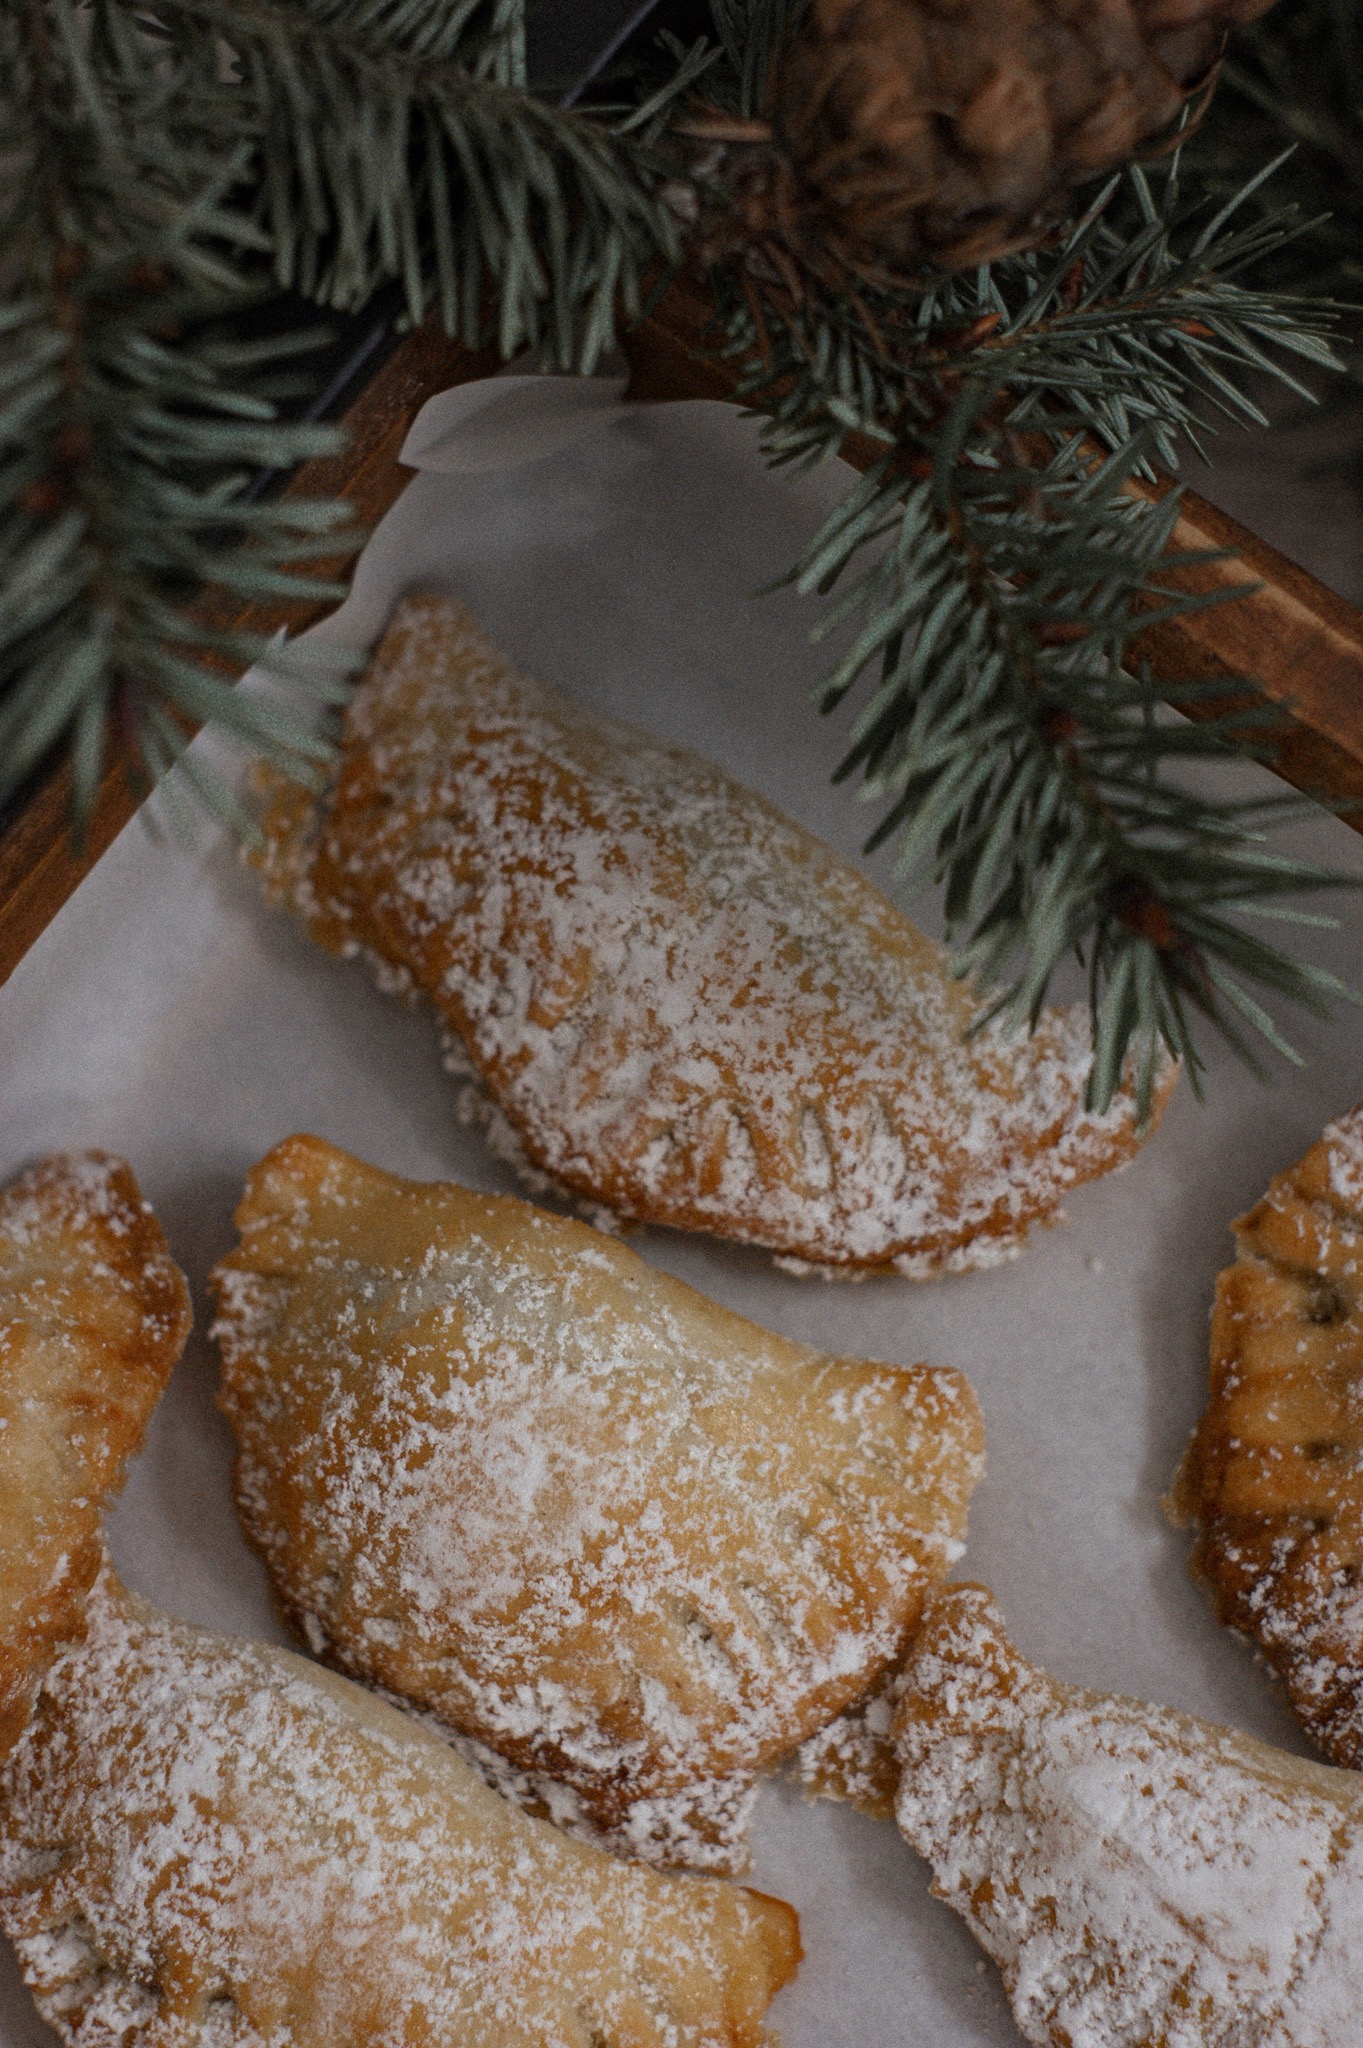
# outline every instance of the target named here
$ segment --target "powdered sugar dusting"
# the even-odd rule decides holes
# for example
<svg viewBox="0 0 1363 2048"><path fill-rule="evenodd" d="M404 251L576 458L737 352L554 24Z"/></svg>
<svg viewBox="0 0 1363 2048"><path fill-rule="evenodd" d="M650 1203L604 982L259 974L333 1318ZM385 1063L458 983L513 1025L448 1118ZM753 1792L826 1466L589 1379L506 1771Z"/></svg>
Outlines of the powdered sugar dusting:
<svg viewBox="0 0 1363 2048"><path fill-rule="evenodd" d="M9 1313L31 1333L56 1346L77 1341L66 1325L80 1326L87 1318L74 1307L102 1289L108 1299L108 1342L129 1345L133 1331L151 1347L183 1338L186 1307L183 1283L169 1258L163 1236L125 1161L93 1151L50 1155L0 1191L0 1343L5 1339Z"/></svg>
<svg viewBox="0 0 1363 2048"><path fill-rule="evenodd" d="M1356 1219L1363 1223L1363 1104L1347 1116L1328 1126L1322 1138L1327 1150L1330 1190L1337 1202Z"/></svg>
<svg viewBox="0 0 1363 2048"><path fill-rule="evenodd" d="M15 1247L29 1249L37 1239L49 1239L59 1215L63 1226L77 1231L97 1223L117 1239L129 1236L128 1199L125 1190L127 1167L105 1153L55 1154L5 1189L0 1222L5 1237ZM150 1206L139 1200L135 1206L139 1214L150 1215Z"/></svg>
<svg viewBox="0 0 1363 2048"><path fill-rule="evenodd" d="M493 1790L522 1811L603 1852L655 1865L732 1875L741 1861L758 1789L758 1779L751 1773L689 1786L671 1798L636 1801L612 1833L597 1827L578 1792L561 1778L513 1764L507 1757L395 1694L377 1686L378 1695L431 1729Z"/></svg>
<svg viewBox="0 0 1363 2048"><path fill-rule="evenodd" d="M1054 1209L1068 1187L1118 1163L1135 1147L1130 1101L1120 1097L1102 1119L1082 1112L1091 1048L1085 1013L1052 1014L1030 1039L991 1030L965 1042L975 999L947 974L944 955L860 875L758 797L695 756L581 712L554 692L516 675L450 601L430 596L402 604L350 712L340 781L322 813L300 826L297 804L278 806L266 872L332 946L358 941L412 973L459 1035L535 1166L620 1214L717 1230L817 1264L882 1265L898 1259L913 1277L980 1262ZM316 851L297 885L299 832Z"/></svg>
<svg viewBox="0 0 1363 2048"><path fill-rule="evenodd" d="M83 1598L98 1566L98 1526L101 1503L117 1489L184 1341L191 1320L187 1288L127 1165L99 1153L48 1157L0 1192L0 1630L0 1753L19 1731L40 1673L60 1642L80 1633Z"/></svg>
<svg viewBox="0 0 1363 2048"><path fill-rule="evenodd" d="M526 2048L530 2042L595 2042L606 2048L736 2048L762 2040L761 2013L799 1955L790 1910L710 1880L671 1879L620 1864L520 1815L489 1791L443 1744L359 1690L279 1651L175 1623L132 1601L106 1576L92 1603L89 1641L55 1665L36 1716L0 1783L0 1913L46 2017L78 2048L167 2039L316 2048L456 2042L463 2048Z"/></svg>
<svg viewBox="0 0 1363 2048"><path fill-rule="evenodd" d="M0 1343L22 1324L28 1339L68 1349L80 1339L73 1334L88 1318L79 1307L101 1289L107 1296L106 1333L110 1346L130 1344L133 1332L152 1347L183 1336L185 1293L169 1259L161 1232L125 1161L94 1151L51 1155L0 1191Z"/></svg>
<svg viewBox="0 0 1363 2048"><path fill-rule="evenodd" d="M960 1588L938 1597L910 1666L896 1733L903 1766L897 1818L908 1840L933 1863L936 1891L958 1910L1002 1969L1017 2021L1027 2040L1058 2048L1338 2048L1353 2035L1363 1994L1363 1957L1355 1942L1363 1893L1363 1785L1352 1775L1309 1764L1190 1716L1060 1685L1028 1667L1009 1644L984 1589Z"/></svg>
<svg viewBox="0 0 1363 2048"><path fill-rule="evenodd" d="M239 1215L243 1245L218 1271L225 1405L241 1446L238 1501L284 1602L325 1655L429 1709L517 1765L573 1787L593 1828L652 1860L740 1867L753 1776L868 1693L902 1653L926 1592L956 1556L983 1455L978 1411L967 1383L953 1372L836 1360L763 1331L650 1268L619 1242L516 1201L396 1180L310 1138L286 1141L255 1170Z"/></svg>
<svg viewBox="0 0 1363 2048"><path fill-rule="evenodd" d="M1211 1590L1222 1619L1251 1637L1283 1680L1304 1726L1334 1763L1363 1765L1363 1184L1363 1110L1338 1121L1237 1225L1238 1261L1218 1276L1211 1345L1211 1399L1175 1482L1175 1515L1202 1525L1192 1568Z"/></svg>
<svg viewBox="0 0 1363 2048"><path fill-rule="evenodd" d="M894 1673L884 1687L848 1714L839 1717L802 1744L794 1759L793 1775L809 1798L843 1800L877 1819L892 1818L901 1768L892 1739L893 1720L904 1684L903 1671Z"/></svg>

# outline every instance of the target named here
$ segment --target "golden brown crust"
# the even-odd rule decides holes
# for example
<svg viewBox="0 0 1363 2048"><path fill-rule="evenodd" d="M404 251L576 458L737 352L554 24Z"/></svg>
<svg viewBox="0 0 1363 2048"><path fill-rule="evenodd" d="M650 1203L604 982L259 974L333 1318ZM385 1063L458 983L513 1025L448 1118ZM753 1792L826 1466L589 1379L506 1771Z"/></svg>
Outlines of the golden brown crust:
<svg viewBox="0 0 1363 2048"><path fill-rule="evenodd" d="M47 1159L0 1192L0 1755L22 1728L34 1688L58 1644L79 1633L86 1594L99 1567L99 1513L122 1479L184 1343L192 1319L187 1287L129 1167L98 1152Z"/></svg>
<svg viewBox="0 0 1363 2048"><path fill-rule="evenodd" d="M1200 1525L1191 1569L1210 1591L1220 1619L1252 1639L1281 1680L1306 1730L1334 1763L1356 1767L1363 1762L1363 1108L1332 1126L1298 1164L1274 1180L1265 1198L1236 1223L1237 1263L1219 1274L1212 1326L1210 1400L1175 1481L1171 1505L1177 1516Z"/></svg>
<svg viewBox="0 0 1363 2048"><path fill-rule="evenodd" d="M1363 1967L1357 1936L1363 1897L1363 1787L1355 1775L1290 1755L1187 1714L1062 1683L1027 1663L1010 1641L987 1587L952 1586L933 1597L907 1667L894 1733L903 1769L897 1805L900 1829L934 1869L934 1885L1000 1967L1020 2031L1037 2048L1338 2048L1357 2038Z"/></svg>
<svg viewBox="0 0 1363 2048"><path fill-rule="evenodd" d="M610 1858L514 1811L423 1728L357 1687L285 1652L174 1621L128 1595L108 1571L91 1594L89 1632L50 1671L29 1727L0 1771L0 1915L44 2015L74 2048L502 2048L757 2048L769 1999L794 1973L800 1954L797 1916L785 1903L711 1879L672 1878Z"/></svg>
<svg viewBox="0 0 1363 2048"><path fill-rule="evenodd" d="M435 1002L536 1167L622 1215L745 1239L803 1261L852 1267L898 1266L916 1276L1005 1257L1075 1184L1120 1165L1137 1147L1130 1099L1096 1119L1082 1108L1091 1055L1086 1013L1050 1013L1021 1041L989 1029L966 1042L977 999L949 973L946 956L861 875L766 802L697 757L585 712L512 670L449 599L414 596L399 606L348 716L338 781L319 811L286 786L267 821L266 886L301 910L324 945L361 951L403 974ZM1173 1081L1172 1066L1160 1075L1156 1113Z"/></svg>
<svg viewBox="0 0 1363 2048"><path fill-rule="evenodd" d="M513 1199L396 1179L314 1138L293 1137L253 1169L237 1218L243 1242L217 1269L225 1408L239 1439L238 1504L285 1607L320 1654L436 1713L447 1726L573 1788L589 1821L651 1858L732 1868L753 1777L870 1693L904 1653L926 1594L958 1554L982 1457L982 1424L969 1384L956 1372L831 1358L759 1328L648 1265L616 1240Z"/></svg>

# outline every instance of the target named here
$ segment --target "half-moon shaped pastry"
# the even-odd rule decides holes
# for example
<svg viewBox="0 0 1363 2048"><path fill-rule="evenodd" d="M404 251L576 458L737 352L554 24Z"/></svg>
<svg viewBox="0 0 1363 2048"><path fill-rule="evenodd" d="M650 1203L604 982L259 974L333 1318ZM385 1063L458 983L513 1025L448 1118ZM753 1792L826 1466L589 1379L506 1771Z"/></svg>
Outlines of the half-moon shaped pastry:
<svg viewBox="0 0 1363 2048"><path fill-rule="evenodd" d="M1074 1185L1121 1164L1137 1147L1132 1104L1124 1093L1101 1118L1082 1107L1092 1054L1086 1010L1047 1014L1030 1038L988 1029L965 1041L978 999L949 973L946 956L857 871L760 797L693 754L591 714L511 669L450 599L420 595L401 603L347 715L339 777L320 805L289 784L266 819L266 887L305 912L318 939L336 951L360 950L432 998L535 1167L619 1215L747 1240L801 1261L848 1267L895 1265L917 1277L1005 1257Z"/></svg>
<svg viewBox="0 0 1363 2048"><path fill-rule="evenodd" d="M1280 1678L1305 1729L1333 1762L1357 1768L1363 1761L1363 1107L1331 1126L1297 1165L1275 1179L1264 1199L1236 1223L1237 1262L1218 1276L1211 1335L1210 1400L1175 1481L1170 1506L1175 1516L1201 1527L1190 1568L1209 1590L1220 1619L1253 1640Z"/></svg>
<svg viewBox="0 0 1363 2048"><path fill-rule="evenodd" d="M36 1681L57 1645L81 1630L85 1594L100 1567L100 1508L117 1490L185 1341L191 1318L187 1286L127 1165L98 1153L49 1158L0 1191L0 1755L22 1728Z"/></svg>
<svg viewBox="0 0 1363 2048"><path fill-rule="evenodd" d="M1001 1971L1021 2034L1040 2048L1338 2048L1357 2039L1363 1998L1363 1787L1354 1775L1297 1758L1193 1716L1059 1683L1027 1664L1009 1642L987 1589L962 1585L935 1596L910 1659L895 1734L903 1767L897 1808L901 1831L934 1868L933 1891L960 1914Z"/></svg>
<svg viewBox="0 0 1363 2048"><path fill-rule="evenodd" d="M927 1591L960 1552L969 1497L982 1467L982 1425L970 1386L957 1372L835 1359L765 1331L651 1267L618 1241L518 1200L393 1178L314 1138L292 1137L253 1169L237 1217L241 1246L216 1269L225 1410L239 1438L238 1504L284 1608L319 1654L433 1712L444 1725L572 1789L589 1824L649 1859L736 1868L755 1775L873 1690L908 1645Z"/></svg>
<svg viewBox="0 0 1363 2048"><path fill-rule="evenodd" d="M800 1954L796 1916L784 1903L708 1878L668 1877L614 1860L507 1806L436 1737L367 1692L286 1652L174 1621L127 1594L108 1571L91 1594L87 1640L64 1651L47 1677L29 1726L0 1771L0 1916L43 2014L73 2048L456 2048L754 2048L770 1997L793 1974Z"/></svg>

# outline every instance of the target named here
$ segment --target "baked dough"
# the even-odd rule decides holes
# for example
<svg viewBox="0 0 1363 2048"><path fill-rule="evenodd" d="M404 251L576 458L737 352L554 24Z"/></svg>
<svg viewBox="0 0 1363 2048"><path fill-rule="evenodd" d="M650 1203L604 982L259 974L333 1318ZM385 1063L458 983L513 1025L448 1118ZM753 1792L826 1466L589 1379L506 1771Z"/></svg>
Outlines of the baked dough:
<svg viewBox="0 0 1363 2048"><path fill-rule="evenodd" d="M935 1596L910 1659L895 1732L903 1767L897 1815L906 1838L933 1866L935 1894L953 1906L1001 1970L1017 2022L1027 2041L1049 2048L1341 2048L1357 2039L1363 1992L1363 1786L1354 1775L1294 1757L1189 1715L1059 1683L1027 1664L1011 1644L987 1589L961 1585Z"/></svg>
<svg viewBox="0 0 1363 2048"><path fill-rule="evenodd" d="M216 1269L225 1410L238 1437L237 1501L286 1611L318 1653L434 1712L444 1724L574 1791L586 1821L642 1857L737 1868L755 1774L874 1689L908 1644L926 1593L960 1552L970 1494L982 1468L982 1426L970 1385L955 1372L833 1358L763 1330L648 1265L616 1240L518 1200L395 1178L311 1137L280 1144L251 1174L237 1217L241 1246Z"/></svg>
<svg viewBox="0 0 1363 2048"><path fill-rule="evenodd" d="M1175 1482L1170 1505L1176 1517L1201 1525L1191 1568L1208 1589L1221 1619L1253 1640L1280 1678L1305 1728L1332 1761L1355 1768L1363 1763L1363 1106L1333 1125L1297 1165L1274 1180L1265 1198L1236 1223L1237 1263L1219 1274L1212 1327L1210 1401Z"/></svg>
<svg viewBox="0 0 1363 2048"><path fill-rule="evenodd" d="M0 1191L0 1755L23 1727L38 1677L57 1645L81 1630L84 1598L99 1566L99 1516L102 1503L117 1491L187 1335L191 1319L187 1286L127 1165L95 1152L47 1159Z"/></svg>
<svg viewBox="0 0 1363 2048"><path fill-rule="evenodd" d="M894 1671L880 1690L846 1714L840 1716L802 1743L794 1761L794 1775L808 1798L847 1802L874 1819L893 1819L901 1769L892 1738L893 1724L904 1682L903 1668Z"/></svg>
<svg viewBox="0 0 1363 2048"><path fill-rule="evenodd" d="M91 1597L88 1639L64 1652L48 1676L29 1727L0 1771L0 1916L43 2014L75 2048L750 2048L771 1998L800 1958L796 1916L786 1904L712 1879L668 1877L614 1860L518 1813L486 1788L436 1737L361 1689L277 1648L226 1637L155 1613L105 1573Z"/></svg>
<svg viewBox="0 0 1363 2048"><path fill-rule="evenodd" d="M805 1262L856 1268L894 1264L914 1276L993 1262L1016 1248L1031 1222L1053 1215L1068 1188L1121 1164L1137 1147L1131 1100L1123 1093L1101 1119L1082 1109L1092 1050L1086 1009L1047 1013L1030 1038L990 1029L965 1042L978 997L949 974L946 956L860 874L764 800L696 756L589 713L513 670L450 599L418 595L400 604L347 716L339 778L320 806L294 784L279 792L266 821L266 886L304 911L320 941L337 951L360 950L434 1000L534 1166L620 1216L718 1232ZM1174 1075L1167 1065L1157 1082L1157 1111Z"/></svg>

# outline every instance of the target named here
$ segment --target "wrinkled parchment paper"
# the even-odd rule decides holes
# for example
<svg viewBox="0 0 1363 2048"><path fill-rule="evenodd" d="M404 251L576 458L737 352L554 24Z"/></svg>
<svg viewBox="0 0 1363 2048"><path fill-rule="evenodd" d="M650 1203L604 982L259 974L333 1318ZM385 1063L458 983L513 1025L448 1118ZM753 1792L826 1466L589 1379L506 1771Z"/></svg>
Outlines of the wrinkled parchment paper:
<svg viewBox="0 0 1363 2048"><path fill-rule="evenodd" d="M1064 1677L1199 1711L1297 1749L1294 1726L1245 1650L1218 1628L1185 1574L1186 1539L1164 1523L1158 1502L1203 1399L1211 1281L1231 1253L1229 1222L1363 1090L1363 1014L1346 1009L1329 1023L1293 1022L1308 1065L1264 1087L1212 1045L1205 1107L1182 1085L1161 1131L1128 1171L1073 1196L1069 1216L1008 1268L923 1285L881 1278L853 1286L786 1277L762 1254L659 1231L636 1237L643 1255L759 1321L832 1350L963 1367L980 1392L990 1451L961 1574L991 1582L1023 1650ZM194 1284L198 1327L112 1523L118 1565L135 1588L184 1616L279 1639L261 1571L240 1539L229 1494L229 1434L216 1413L202 1279L232 1238L231 1213L248 1165L287 1132L309 1129L395 1171L504 1190L515 1184L475 1132L461 1127L431 1017L379 994L361 967L324 957L284 915L264 909L230 845L206 830L194 848L152 834L147 814L134 820L0 992L0 1169L6 1175L46 1149L98 1145L129 1156ZM628 408L607 378L587 386L504 377L432 399L407 443L417 475L364 552L351 598L321 633L366 647L405 587L441 587L463 598L514 660L598 708L710 755L853 857L873 816L828 781L843 739L806 701L827 657L807 642L814 610L792 593L753 594L783 572L850 479L840 465L784 482L764 470L752 425L717 403ZM808 1960L773 2013L787 2048L976 2048L1018 2041L996 1977L892 1828L772 1785L759 1802L755 1881L799 1906ZM7 1953L0 1956L0 2048L48 2043ZM1305 935L1312 956L1360 981L1363 902L1343 899L1344 930ZM1363 840L1321 817L1283 839L1295 849L1363 873Z"/></svg>

